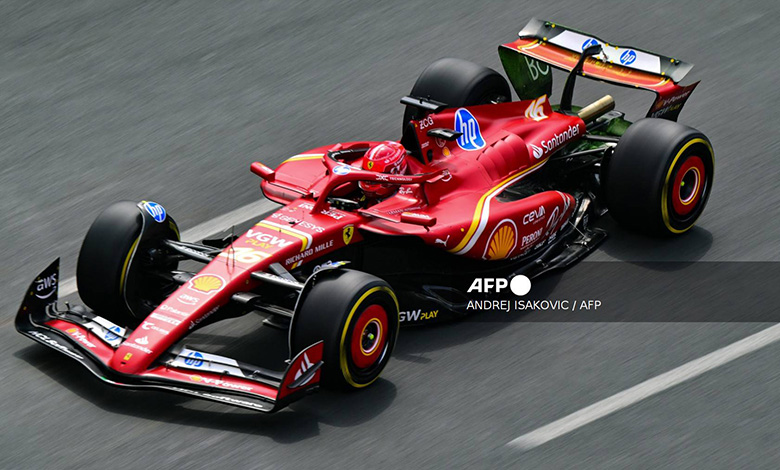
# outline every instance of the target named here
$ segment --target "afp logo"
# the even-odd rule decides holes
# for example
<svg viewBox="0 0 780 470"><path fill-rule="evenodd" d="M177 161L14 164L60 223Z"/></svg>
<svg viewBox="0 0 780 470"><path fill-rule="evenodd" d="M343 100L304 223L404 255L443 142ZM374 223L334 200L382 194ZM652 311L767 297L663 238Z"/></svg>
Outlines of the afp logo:
<svg viewBox="0 0 780 470"><path fill-rule="evenodd" d="M469 151L478 150L485 146L485 141L481 134L479 124L476 118L465 108L461 108L456 111L454 130L462 134L457 140L457 144L461 149Z"/></svg>

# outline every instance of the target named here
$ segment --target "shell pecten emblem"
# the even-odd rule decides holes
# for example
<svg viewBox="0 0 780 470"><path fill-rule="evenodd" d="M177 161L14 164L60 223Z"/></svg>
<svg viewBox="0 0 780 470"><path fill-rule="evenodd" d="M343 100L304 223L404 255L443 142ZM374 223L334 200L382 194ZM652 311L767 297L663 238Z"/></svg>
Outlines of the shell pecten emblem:
<svg viewBox="0 0 780 470"><path fill-rule="evenodd" d="M511 220L506 219L500 222L491 235L487 244L485 253L483 258L489 260L498 260L507 258L517 245L517 233L515 225Z"/></svg>
<svg viewBox="0 0 780 470"><path fill-rule="evenodd" d="M189 288L198 292L206 294L212 294L221 290L225 285L225 280L220 276L209 274L205 274L201 275L198 275L189 280Z"/></svg>

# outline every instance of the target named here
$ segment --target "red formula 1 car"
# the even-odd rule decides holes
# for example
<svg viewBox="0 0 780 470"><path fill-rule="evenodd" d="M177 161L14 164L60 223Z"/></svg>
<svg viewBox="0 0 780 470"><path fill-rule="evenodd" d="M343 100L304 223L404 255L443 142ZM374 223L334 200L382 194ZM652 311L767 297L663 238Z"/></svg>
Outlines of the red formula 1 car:
<svg viewBox="0 0 780 470"><path fill-rule="evenodd" d="M402 104L406 105L401 142L348 142L316 148L288 159L273 170L256 161L251 166L266 197L283 205L243 234L194 243L181 241L176 223L157 202L118 202L101 213L86 234L78 259L77 284L84 306L57 307L58 262L53 263L34 280L15 320L22 334L72 357L109 384L138 388L162 389L261 411L273 411L322 384L345 388L362 388L375 381L389 360L401 323L425 323L463 314L467 298L457 276L532 276L567 266L586 255L607 235L588 223L608 210L619 223L647 233L676 235L690 229L704 209L712 184L714 161L710 142L700 132L674 122L695 85L678 85L692 65L639 49L612 45L590 35L548 22L531 20L517 40L499 47L502 63L519 99L512 102L509 83L494 70L459 60L442 58L425 69ZM198 327L253 311L265 313L275 326L288 329L290 359L282 371L270 370L181 345L184 338ZM657 96L647 118L631 124L607 96L585 107L572 107L573 86L578 75L610 83L654 91ZM559 104L551 105L552 67L569 71ZM183 270L178 264L185 259L204 263L200 270Z"/></svg>

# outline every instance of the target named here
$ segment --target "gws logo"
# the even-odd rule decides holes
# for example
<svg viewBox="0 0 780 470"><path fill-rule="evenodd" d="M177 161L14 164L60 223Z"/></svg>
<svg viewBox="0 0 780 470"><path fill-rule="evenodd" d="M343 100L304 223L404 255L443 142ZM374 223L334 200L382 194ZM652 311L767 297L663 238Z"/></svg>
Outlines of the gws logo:
<svg viewBox="0 0 780 470"><path fill-rule="evenodd" d="M458 146L464 150L470 151L482 149L485 145L485 142L481 134L479 124L476 118L465 108L461 108L456 111L454 129L462 134L457 140Z"/></svg>
<svg viewBox="0 0 780 470"><path fill-rule="evenodd" d="M583 51L589 47L596 45L600 44L599 43L596 39L592 38L588 38L587 40L583 42L582 47Z"/></svg>
<svg viewBox="0 0 780 470"><path fill-rule="evenodd" d="M633 63L637 59L637 55L635 51L629 49L622 53L619 59L622 65L629 65Z"/></svg>
<svg viewBox="0 0 780 470"><path fill-rule="evenodd" d="M547 102L547 95L544 95L532 101L528 107L525 112L525 117L536 121L540 121L549 118L544 112L544 103Z"/></svg>
<svg viewBox="0 0 780 470"><path fill-rule="evenodd" d="M151 201L147 201L143 203L144 209L153 217L156 222L161 223L165 220L166 216L166 212L162 205Z"/></svg>

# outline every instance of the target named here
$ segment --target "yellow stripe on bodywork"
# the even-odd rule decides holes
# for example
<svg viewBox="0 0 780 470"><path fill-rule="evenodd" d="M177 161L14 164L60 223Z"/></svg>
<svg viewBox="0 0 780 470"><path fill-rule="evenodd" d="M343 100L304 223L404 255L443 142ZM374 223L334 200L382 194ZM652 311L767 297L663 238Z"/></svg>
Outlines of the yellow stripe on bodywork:
<svg viewBox="0 0 780 470"><path fill-rule="evenodd" d="M504 186L523 176L530 171L536 169L548 160L544 159L532 166L524 170L517 174L508 177L492 188L481 197L477 204L471 224L465 236L457 246L447 251L452 252L457 252L464 248L470 241L480 224L482 218L481 216L484 205L494 194Z"/></svg>
<svg viewBox="0 0 780 470"><path fill-rule="evenodd" d="M301 154L288 158L282 163L286 163L294 161L300 161L309 160L322 159L324 156L324 154Z"/></svg>

